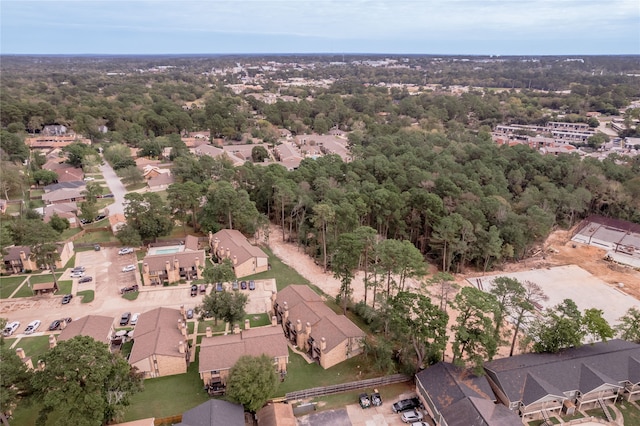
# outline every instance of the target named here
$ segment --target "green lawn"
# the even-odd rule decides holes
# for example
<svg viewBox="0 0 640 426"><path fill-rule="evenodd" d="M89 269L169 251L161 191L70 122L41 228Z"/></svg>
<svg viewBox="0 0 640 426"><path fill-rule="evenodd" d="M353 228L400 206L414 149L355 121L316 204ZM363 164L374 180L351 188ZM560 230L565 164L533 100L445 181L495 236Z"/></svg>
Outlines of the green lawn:
<svg viewBox="0 0 640 426"><path fill-rule="evenodd" d="M214 333L219 333L224 331L225 329L225 325L224 321L220 320L218 320L218 324L216 327L214 324L214 320L208 320L204 321L200 321L198 324L198 334L204 334L206 331L206 327L208 326L212 327L213 334Z"/></svg>
<svg viewBox="0 0 640 426"><path fill-rule="evenodd" d="M186 374L176 375L144 380L144 391L135 395L131 399L131 404L125 412L123 421L131 421L151 417L161 418L181 414L185 411L190 409L207 401L209 397L205 391L203 383L198 374L198 362L196 356L196 361L190 365Z"/></svg>
<svg viewBox="0 0 640 426"><path fill-rule="evenodd" d="M49 346L48 335L43 336L27 337L22 338L18 343L14 349L20 348L24 349L26 356L30 356L32 359L35 368L37 365L37 361L49 350ZM44 323L40 325L39 330L47 330L50 324L44 324Z"/></svg>
<svg viewBox="0 0 640 426"><path fill-rule="evenodd" d="M78 227L76 228L69 228L63 231L60 236L60 240L65 240L79 233L82 229Z"/></svg>
<svg viewBox="0 0 640 426"><path fill-rule="evenodd" d="M82 237L78 238L75 242L80 243L91 243L93 244L113 241L117 241L117 240L111 231L101 231L97 232L85 233Z"/></svg>
<svg viewBox="0 0 640 426"><path fill-rule="evenodd" d="M379 377L381 374L368 368L371 364L364 355L354 357L326 370L316 363L309 364L304 358L289 349L289 363L287 367L287 376L284 382L280 383L277 391L276 396L283 396L289 392L311 388L360 380L375 377Z"/></svg>
<svg viewBox="0 0 640 426"><path fill-rule="evenodd" d="M74 267L75 265L75 261L76 257L75 252L74 254L67 262L64 266L63 269L69 269Z"/></svg>
<svg viewBox="0 0 640 426"><path fill-rule="evenodd" d="M606 417L602 408L594 408L596 409L586 410L585 413L589 416L591 416L605 420L606 420ZM616 414L613 410L608 410L611 416L615 421Z"/></svg>
<svg viewBox="0 0 640 426"><path fill-rule="evenodd" d="M374 392L372 388L369 389L366 389L314 398L310 401L318 404L316 405L317 411L319 411L343 408L347 405L356 403L361 392L365 391L368 393ZM381 396L384 406L395 400L400 394L413 391L415 390L415 386L410 382L403 383L399 383L382 387L378 387L377 389Z"/></svg>
<svg viewBox="0 0 640 426"><path fill-rule="evenodd" d="M640 426L640 411L637 407L630 403L626 401L622 401L620 404L616 404L622 413L624 420L624 426Z"/></svg>
<svg viewBox="0 0 640 426"><path fill-rule="evenodd" d="M43 283L51 282L53 281L53 277L51 273L47 272L48 273L42 273L38 275L31 275L30 279L30 283L32 284ZM56 279L60 279L62 272L58 272L60 273L56 273Z"/></svg>
<svg viewBox="0 0 640 426"><path fill-rule="evenodd" d="M73 280L63 280L58 282L59 287L59 291L58 294L70 294L72 291Z"/></svg>
<svg viewBox="0 0 640 426"><path fill-rule="evenodd" d="M82 299L81 303L89 303L93 301L95 296L95 294L93 290L83 290L85 291L80 291L76 293L76 296L81 297L82 297Z"/></svg>
<svg viewBox="0 0 640 426"><path fill-rule="evenodd" d="M136 300L139 295L139 292L137 291L132 291L134 292L129 292L122 295L122 299L123 298L130 301Z"/></svg>
<svg viewBox="0 0 640 426"><path fill-rule="evenodd" d="M256 280L274 278L276 279L277 289L279 291L291 284L310 284L308 280L301 276L298 272L286 265L277 257L273 254L269 248L265 247L261 247L269 257L269 262L271 266L270 270L242 278L245 280Z"/></svg>
<svg viewBox="0 0 640 426"><path fill-rule="evenodd" d="M51 274L47 273L42 275L31 276L30 279L31 286L29 286L29 281L19 289L17 293L14 296L14 298L25 297L30 297L34 295L31 287L35 284L44 283L48 283L53 282L53 278ZM71 292L72 288L72 280L58 280L59 289L58 294L67 294ZM59 279L62 273L56 273L56 277Z"/></svg>
<svg viewBox="0 0 640 426"><path fill-rule="evenodd" d="M266 326L271 324L271 319L269 313L263 313L259 314L249 314L244 317L240 324L244 330L244 321L249 318L251 328L258 327Z"/></svg>
<svg viewBox="0 0 640 426"><path fill-rule="evenodd" d="M9 277L0 277L0 298L4 299L8 298L23 281L27 277L23 276L11 276Z"/></svg>

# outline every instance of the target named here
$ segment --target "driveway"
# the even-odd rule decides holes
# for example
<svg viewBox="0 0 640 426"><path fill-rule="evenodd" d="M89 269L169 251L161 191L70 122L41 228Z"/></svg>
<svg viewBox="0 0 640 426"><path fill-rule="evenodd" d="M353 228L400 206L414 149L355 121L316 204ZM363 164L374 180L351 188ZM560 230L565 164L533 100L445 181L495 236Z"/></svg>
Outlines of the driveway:
<svg viewBox="0 0 640 426"><path fill-rule="evenodd" d="M100 166L100 170L110 191L114 196L114 203L107 206L110 215L117 214L124 214L124 197L127 193L127 190L120 180L111 166L106 161Z"/></svg>

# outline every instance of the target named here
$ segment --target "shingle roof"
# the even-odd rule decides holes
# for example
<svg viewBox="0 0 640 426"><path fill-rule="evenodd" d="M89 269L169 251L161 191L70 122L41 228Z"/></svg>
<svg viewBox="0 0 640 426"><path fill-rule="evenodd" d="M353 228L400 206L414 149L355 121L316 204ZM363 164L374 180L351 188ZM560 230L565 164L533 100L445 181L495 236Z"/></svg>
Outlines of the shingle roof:
<svg viewBox="0 0 640 426"><path fill-rule="evenodd" d="M28 259L30 257L31 251L30 247L26 246L13 246L5 248L6 253L3 257L4 261L12 261L20 259L20 252L23 251Z"/></svg>
<svg viewBox="0 0 640 426"><path fill-rule="evenodd" d="M218 239L219 243L218 248L224 248L225 252L228 248L231 255L236 257L238 264L241 264L253 258L266 258L268 257L259 247L252 245L242 233L237 230L229 229L224 229L212 235L213 239Z"/></svg>
<svg viewBox="0 0 640 426"><path fill-rule="evenodd" d="M159 355L174 356L183 358L184 354L180 353L179 348L179 342L182 341L186 344L186 337L184 337L178 328L178 320L183 318L179 310L161 307L141 314L136 325L134 336L134 342L129 359L129 363L134 363L147 358L152 355Z"/></svg>
<svg viewBox="0 0 640 426"><path fill-rule="evenodd" d="M205 253L203 249L198 251L185 251L177 253L167 254L148 255L144 257L143 264L146 263L149 267L149 271L158 271L165 270L167 261L169 261L169 266L170 270L173 270L175 260L178 260L180 268L195 266L195 261L198 257L201 266L204 266L205 258Z"/></svg>
<svg viewBox="0 0 640 426"><path fill-rule="evenodd" d="M505 406L501 404L496 404L489 400L475 397L469 397L452 404L441 412L445 418L448 426L507 426L520 425L522 422L518 415L512 412Z"/></svg>
<svg viewBox="0 0 640 426"><path fill-rule="evenodd" d="M590 392L605 383L617 385L627 381L640 380L640 375L636 368L640 359L640 345L620 340L612 340L569 349L553 354L526 354L500 359L485 363L485 368L490 376L494 379L510 401L535 401L536 395L530 377L553 394L577 390L583 393Z"/></svg>
<svg viewBox="0 0 640 426"><path fill-rule="evenodd" d="M114 322L114 318L110 317L94 315L88 315L70 323L64 328L58 337L58 340L63 341L68 340L79 335L92 337L97 341L105 343L109 343L110 334Z"/></svg>
<svg viewBox="0 0 640 426"><path fill-rule="evenodd" d="M258 426L296 426L297 422L292 409L291 404L285 403L270 403L257 411L256 415L258 423Z"/></svg>
<svg viewBox="0 0 640 426"><path fill-rule="evenodd" d="M182 422L175 426L245 426L244 415L244 408L240 405L221 400L212 399L190 410L184 412L182 416Z"/></svg>
<svg viewBox="0 0 640 426"><path fill-rule="evenodd" d="M232 367L242 355L258 356L265 354L272 358L288 356L288 347L284 336L280 327L269 326L246 330L242 330L239 334L231 334L222 336L208 337L202 338L199 357L199 372L228 369Z"/></svg>

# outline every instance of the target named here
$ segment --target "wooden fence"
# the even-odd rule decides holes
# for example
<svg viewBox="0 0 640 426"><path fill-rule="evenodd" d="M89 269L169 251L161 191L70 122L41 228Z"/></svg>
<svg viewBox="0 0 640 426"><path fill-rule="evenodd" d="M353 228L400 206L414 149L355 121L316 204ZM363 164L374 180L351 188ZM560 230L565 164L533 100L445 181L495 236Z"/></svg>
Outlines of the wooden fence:
<svg viewBox="0 0 640 426"><path fill-rule="evenodd" d="M407 382L413 380L412 376L401 374L394 375L377 378L367 379L359 381L333 385L324 387L319 387L287 393L284 398L289 401L334 394L355 390L375 387L398 383Z"/></svg>

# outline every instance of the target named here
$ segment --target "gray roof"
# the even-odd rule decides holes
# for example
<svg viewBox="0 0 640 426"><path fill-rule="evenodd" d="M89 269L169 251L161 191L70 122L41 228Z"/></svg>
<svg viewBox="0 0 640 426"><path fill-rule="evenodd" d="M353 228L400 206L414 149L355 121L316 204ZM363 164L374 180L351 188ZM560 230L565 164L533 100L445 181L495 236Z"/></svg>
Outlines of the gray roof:
<svg viewBox="0 0 640 426"><path fill-rule="evenodd" d="M446 420L448 426L507 426L520 425L522 422L518 415L511 411L505 406L501 404L496 404L491 401L485 399L474 397L468 397L451 405L443 410L442 414Z"/></svg>
<svg viewBox="0 0 640 426"><path fill-rule="evenodd" d="M618 339L565 350L555 354L526 354L500 359L485 363L485 370L501 389L511 402L521 401L527 404L537 401L546 394L562 396L564 392L577 391L588 393L603 385L619 386L627 382L640 384L640 345Z"/></svg>
<svg viewBox="0 0 640 426"><path fill-rule="evenodd" d="M57 183L48 185L43 188L44 192L46 193L54 191L61 189L69 189L80 188L84 189L87 183L81 180L77 181L61 182Z"/></svg>
<svg viewBox="0 0 640 426"><path fill-rule="evenodd" d="M175 426L245 426L244 415L244 410L242 406L221 400L212 399L190 410L183 412L182 421Z"/></svg>

